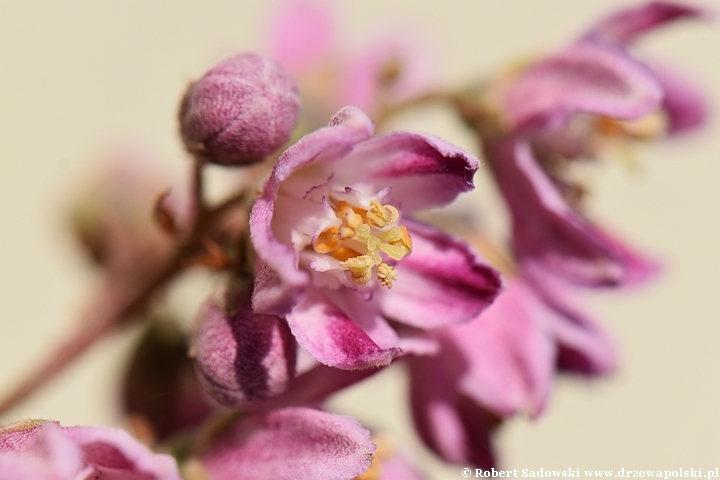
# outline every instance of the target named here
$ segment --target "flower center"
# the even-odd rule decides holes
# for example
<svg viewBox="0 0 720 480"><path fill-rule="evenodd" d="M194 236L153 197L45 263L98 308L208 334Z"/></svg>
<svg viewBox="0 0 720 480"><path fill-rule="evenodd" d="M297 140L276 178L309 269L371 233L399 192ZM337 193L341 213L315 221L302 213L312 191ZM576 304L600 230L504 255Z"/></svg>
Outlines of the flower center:
<svg viewBox="0 0 720 480"><path fill-rule="evenodd" d="M375 276L382 285L390 289L396 277L395 269L385 262L381 253L397 262L410 253L412 246L412 240L406 228L397 224L399 217L399 211L392 205L384 205L373 199L368 210L350 205L347 201L341 200L331 204L337 218L341 221L341 225L328 228L318 235L312 245L315 251L322 254L328 254L340 261L340 267L348 272L353 282L359 285L366 284Z"/></svg>

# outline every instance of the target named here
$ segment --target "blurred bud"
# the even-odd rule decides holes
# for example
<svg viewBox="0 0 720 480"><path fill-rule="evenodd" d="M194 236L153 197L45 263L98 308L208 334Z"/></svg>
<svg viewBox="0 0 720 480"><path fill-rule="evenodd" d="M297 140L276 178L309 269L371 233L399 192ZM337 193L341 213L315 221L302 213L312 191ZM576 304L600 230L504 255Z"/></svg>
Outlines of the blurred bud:
<svg viewBox="0 0 720 480"><path fill-rule="evenodd" d="M151 322L134 351L123 381L122 395L123 409L127 416L130 424L138 437L143 437L150 442L161 441L172 435L196 426L203 422L213 411L210 400L206 397L197 380L192 361L188 355L186 338L173 322L162 319Z"/></svg>
<svg viewBox="0 0 720 480"><path fill-rule="evenodd" d="M221 296L214 296L207 300L200 311L197 330L194 337L192 353L195 358L197 372L202 384L210 395L220 403L228 407L241 408L283 392L288 381L294 377L296 361L296 343L285 320L277 316L254 314L251 304L251 289L232 286Z"/></svg>
<svg viewBox="0 0 720 480"><path fill-rule="evenodd" d="M189 88L182 101L179 117L183 141L190 152L213 163L225 165L239 165L257 162L281 146L289 139L299 114L300 98L295 80L285 69L272 60L253 54L243 54L228 59L213 68Z"/></svg>
<svg viewBox="0 0 720 480"><path fill-rule="evenodd" d="M144 271L152 269L158 261L163 261L174 245L167 233L158 228L152 217L153 203L159 203L158 196L162 193L163 214L172 218L174 228L182 229L187 222L186 201L182 189L175 188L169 193L169 186L179 183L180 179L164 169L159 157L139 146L128 143L111 148L94 159L94 167L80 185L73 188L73 197L68 207L72 231L84 251L96 265L117 276L127 275L129 271L141 276Z"/></svg>

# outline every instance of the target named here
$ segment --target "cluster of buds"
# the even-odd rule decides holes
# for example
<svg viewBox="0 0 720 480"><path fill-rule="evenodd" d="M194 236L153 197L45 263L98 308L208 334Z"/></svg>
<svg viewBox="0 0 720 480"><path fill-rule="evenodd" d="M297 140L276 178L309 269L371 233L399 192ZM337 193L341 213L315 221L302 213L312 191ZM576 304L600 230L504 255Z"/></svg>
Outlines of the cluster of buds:
<svg viewBox="0 0 720 480"><path fill-rule="evenodd" d="M136 320L149 324L123 384L128 425L140 440L173 455L155 453L124 432L91 427L62 427L50 421L25 421L0 428L0 472L14 479L117 478L177 479L304 478L412 479L422 477L388 444L355 421L323 410L326 399L398 361L406 364L410 380L410 405L419 436L444 461L490 469L497 465L492 437L506 419L522 413L536 419L547 405L558 370L592 377L610 374L617 364L613 342L605 330L580 307L574 293L581 287L621 288L653 277L658 266L595 224L583 212L584 195L568 171L576 160L597 160L607 138L631 142L684 132L702 124L705 114L701 97L676 76L654 69L628 53L631 42L641 34L678 19L705 16L698 8L658 2L615 12L565 48L470 89L412 94L413 57L398 49L375 50L347 69L368 82L337 87L350 98L364 98L365 108L341 104L319 125L314 124L324 105L306 105L311 115L302 118L301 93L291 72L273 60L254 54L237 55L217 65L190 86L181 101L179 117L181 138L193 161L193 177L184 202L158 188L152 209L157 224L145 230L129 229L132 219L109 202L89 220L78 221L78 233L107 280L87 326L0 408L8 409L105 333ZM481 163L474 154L435 136L401 131L383 132L387 118L428 101L445 102L478 140L479 151L511 214L509 245L493 244L483 230L466 226L451 234L441 228L453 214L443 213L438 223L420 221L420 211L446 206L471 189ZM190 330L158 310L156 299L182 271L200 267L221 278L223 285L203 303ZM305 47L283 33L274 46L292 53L288 68L308 72L323 48L325 12L303 3L290 8L308 24ZM209 162L248 172L241 188L221 204L210 205L205 197L203 169ZM137 406L138 391L157 393L155 403ZM311 66L298 64L297 58L312 58Z"/></svg>

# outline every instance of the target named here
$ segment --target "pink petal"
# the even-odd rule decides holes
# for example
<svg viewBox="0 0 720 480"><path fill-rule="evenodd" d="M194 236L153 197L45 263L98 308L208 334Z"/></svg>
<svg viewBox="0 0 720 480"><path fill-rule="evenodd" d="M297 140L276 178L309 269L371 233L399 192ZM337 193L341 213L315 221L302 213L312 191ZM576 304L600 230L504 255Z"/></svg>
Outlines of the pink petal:
<svg viewBox="0 0 720 480"><path fill-rule="evenodd" d="M315 1L292 0L283 2L280 8L274 12L274 17L269 27L269 51L271 56L293 72L300 72L311 67L326 58L331 50L335 36L333 16L325 4Z"/></svg>
<svg viewBox="0 0 720 480"><path fill-rule="evenodd" d="M415 426L423 442L444 460L453 463L465 463L470 462L481 468L489 469L496 465L491 444L491 435L497 426L498 419L469 399L458 394L455 385L462 361L456 365L457 369L447 369L447 364L433 357L421 357L410 358L410 392L413 418Z"/></svg>
<svg viewBox="0 0 720 480"><path fill-rule="evenodd" d="M340 305L336 305L312 289L305 297L287 316L288 323L299 344L321 363L338 368L350 370L382 366L389 364L402 351L397 347L382 348L344 311Z"/></svg>
<svg viewBox="0 0 720 480"><path fill-rule="evenodd" d="M708 17L709 13L698 8L677 3L656 1L636 7L631 7L615 12L598 22L583 36L582 40L601 41L623 45L627 45L643 34L668 23L683 19L692 18Z"/></svg>
<svg viewBox="0 0 720 480"><path fill-rule="evenodd" d="M597 43L581 42L532 66L520 76L508 90L506 98L508 122L514 130L556 129L566 124L573 114L585 113L623 119L637 119L659 107L663 93L658 82L650 71L619 48Z"/></svg>
<svg viewBox="0 0 720 480"><path fill-rule="evenodd" d="M390 458L381 462L381 468L379 480L423 480L425 477L418 472L405 458L400 455L395 455Z"/></svg>
<svg viewBox="0 0 720 480"><path fill-rule="evenodd" d="M78 476L82 472L88 474L92 473L93 469L87 466L81 458L82 454L79 448L63 434L60 426L54 422L38 420L27 420L29 421L15 423L0 429L0 478L16 480L64 480Z"/></svg>
<svg viewBox="0 0 720 480"><path fill-rule="evenodd" d="M255 417L246 418L236 424L231 430L212 445L202 456L201 461L214 480L272 479L277 480L351 478L361 474L369 468L375 449L370 440L370 433L354 420L309 408L294 407L274 411L261 418Z"/></svg>
<svg viewBox="0 0 720 480"><path fill-rule="evenodd" d="M206 301L198 317L198 327L193 338L193 348L198 376L205 390L220 403L231 408L243 408L281 393L295 374L296 344L284 319L274 316L253 313L250 303L250 293L239 291L231 287L227 291Z"/></svg>
<svg viewBox="0 0 720 480"><path fill-rule="evenodd" d="M23 424L15 424L0 430L0 475L7 474L14 480L65 480L71 478L101 478L111 480L139 479L148 480L181 480L175 460L170 455L156 454L122 430L97 427L60 427L58 423L47 421L30 421Z"/></svg>
<svg viewBox="0 0 720 480"><path fill-rule="evenodd" d="M299 291L306 287L311 279L307 273L298 269L298 258L292 247L278 239L272 229L274 210L280 184L297 170L317 160L319 154L324 153L323 158L329 161L333 158L341 157L353 148L355 144L370 137L373 132L372 122L359 110L353 107L346 107L338 112L332 119L329 126L318 130L304 137L284 152L276 162L270 177L264 187L261 196L254 204L250 218L251 237L259 258L267 264L268 271L261 271L254 292L254 308L257 313L282 315L286 313L291 304L285 295L297 296ZM266 292L269 287L272 291Z"/></svg>
<svg viewBox="0 0 720 480"><path fill-rule="evenodd" d="M345 370L318 364L306 372L301 374L293 380L286 391L282 394L269 400L262 409L269 409L300 405L319 406L331 395L358 382L362 381L380 371L380 368L370 368L359 370Z"/></svg>
<svg viewBox="0 0 720 480"><path fill-rule="evenodd" d="M501 288L500 274L485 263L463 243L433 228L414 221L404 221L413 241L413 251L396 265L397 279L390 290L384 290L378 293L378 300L385 316L406 324L426 329L467 321L474 317L494 300Z"/></svg>
<svg viewBox="0 0 720 480"><path fill-rule="evenodd" d="M537 163L530 148L526 143L511 139L497 145L489 152L498 183L512 214L513 222L513 245L521 261L543 266L549 273L560 276L573 283L592 286L622 285L637 282L654 270L651 264L590 224L568 206L550 180Z"/></svg>
<svg viewBox="0 0 720 480"><path fill-rule="evenodd" d="M623 277L622 284L626 286L630 286L642 284L654 278L662 272L662 266L658 261L639 252L637 248L631 246L624 240L620 239L613 233L596 225L590 225L590 232L603 243L622 266L623 270Z"/></svg>
<svg viewBox="0 0 720 480"><path fill-rule="evenodd" d="M81 448L83 461L95 469L95 475L110 480L123 480L127 478L141 478L149 480L181 480L174 457L163 454L155 454L123 430L97 427L63 427L63 433Z"/></svg>
<svg viewBox="0 0 720 480"><path fill-rule="evenodd" d="M474 189L473 177L479 165L478 159L464 150L436 137L405 132L391 132L363 142L343 161L337 174L342 179L366 180L375 182L391 189L390 203L402 208L403 212L407 213L420 209L442 206L454 200L459 194Z"/></svg>
<svg viewBox="0 0 720 480"><path fill-rule="evenodd" d="M459 389L485 408L503 417L520 412L528 412L535 417L542 412L549 396L554 378L556 351L551 327L552 315L528 286L521 282L514 280L491 306L472 322L452 327L445 331L462 354L468 366L459 381Z"/></svg>
<svg viewBox="0 0 720 480"><path fill-rule="evenodd" d="M553 314L549 316L550 326L559 348L558 352L557 365L559 369L591 376L611 374L617 367L617 353L613 339L600 324L583 311L571 298L572 290L562 283L556 281L539 271L529 271L524 272L533 289Z"/></svg>
<svg viewBox="0 0 720 480"><path fill-rule="evenodd" d="M670 69L653 67L654 71L663 88L665 94L663 99L662 108L666 114L669 122L668 133L673 134L681 133L695 129L703 125L706 121L708 114L708 107L706 98L697 88L674 71Z"/></svg>

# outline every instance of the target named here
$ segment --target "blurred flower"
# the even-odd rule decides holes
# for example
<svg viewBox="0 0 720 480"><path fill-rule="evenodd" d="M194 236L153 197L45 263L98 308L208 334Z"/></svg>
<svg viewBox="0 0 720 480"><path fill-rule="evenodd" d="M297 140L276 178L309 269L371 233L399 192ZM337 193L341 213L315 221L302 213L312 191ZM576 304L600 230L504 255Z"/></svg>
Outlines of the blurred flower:
<svg viewBox="0 0 720 480"><path fill-rule="evenodd" d="M62 427L55 422L40 420L30 420L12 424L0 429L0 477L4 480L61 480L95 478L127 480L140 478L150 480L181 480L174 458L167 455L153 453L125 432L121 430L96 427Z"/></svg>
<svg viewBox="0 0 720 480"><path fill-rule="evenodd" d="M153 222L152 209L162 192L168 192L173 183L171 172L164 170L154 154L136 146L116 148L99 158L89 187L84 187L74 199L70 212L73 230L80 244L93 261L102 267L108 275L118 277L129 274L142 276L157 266L156 262L163 261L172 249L172 240ZM176 213L177 220L185 221L187 216L181 209L184 200L174 191L172 196L165 196L163 200L167 209Z"/></svg>
<svg viewBox="0 0 720 480"><path fill-rule="evenodd" d="M215 66L199 80L190 86L183 99L179 116L182 138L189 151L210 162L225 165L239 165L257 162L283 145L290 137L297 121L300 104L297 87L293 78L286 70L274 61L255 54L242 54L230 58Z"/></svg>
<svg viewBox="0 0 720 480"><path fill-rule="evenodd" d="M297 80L303 100L303 110L301 114L300 131L307 132L324 125L328 117L344 105L354 105L374 118L388 101L397 102L415 95L428 85L433 77L434 65L429 59L429 46L420 41L427 35L412 34L408 29L401 29L394 23L391 32L374 37L358 49L343 40L334 3L311 0L289 0L281 3L280 8L273 12L269 27L268 54L289 70Z"/></svg>
<svg viewBox="0 0 720 480"><path fill-rule="evenodd" d="M647 66L630 55L626 48L639 35L677 19L699 17L705 14L698 9L670 3L655 2L642 6L621 10L600 21L576 42L564 50L508 74L491 86L486 97L487 105L498 117L500 123L494 127L482 126L485 153L509 206L513 221L513 246L521 262L536 263L572 282L585 285L624 285L645 279L657 270L656 265L644 259L611 235L590 223L581 213L583 189L572 177L570 167L573 160L592 158L611 141L651 139L688 130L701 124L705 115L704 103L695 90L675 74Z"/></svg>
<svg viewBox="0 0 720 480"><path fill-rule="evenodd" d="M478 166L476 158L437 138L397 131L372 139L372 122L355 107L345 107L332 118L330 125L308 135L281 155L252 210L250 222L252 240L258 256L253 306L256 313L284 315L299 344L321 363L346 369L385 365L401 352L399 338L386 320L391 319L421 328L431 328L469 320L492 301L501 285L498 274L479 260L463 243L403 216L417 210L447 204L462 192L472 189L472 177Z"/></svg>
<svg viewBox="0 0 720 480"><path fill-rule="evenodd" d="M407 356L411 379L411 399L415 424L425 443L445 460L457 463L471 462L481 468L489 469L495 465L491 437L503 419L523 412L535 418L542 413L549 397L557 368L587 375L604 375L613 371L616 364L614 348L610 339L600 327L569 301L570 291L560 283L548 283L544 276L541 281L518 279L509 281L506 289L492 305L471 322L431 331L424 334L440 344L436 354Z"/></svg>

